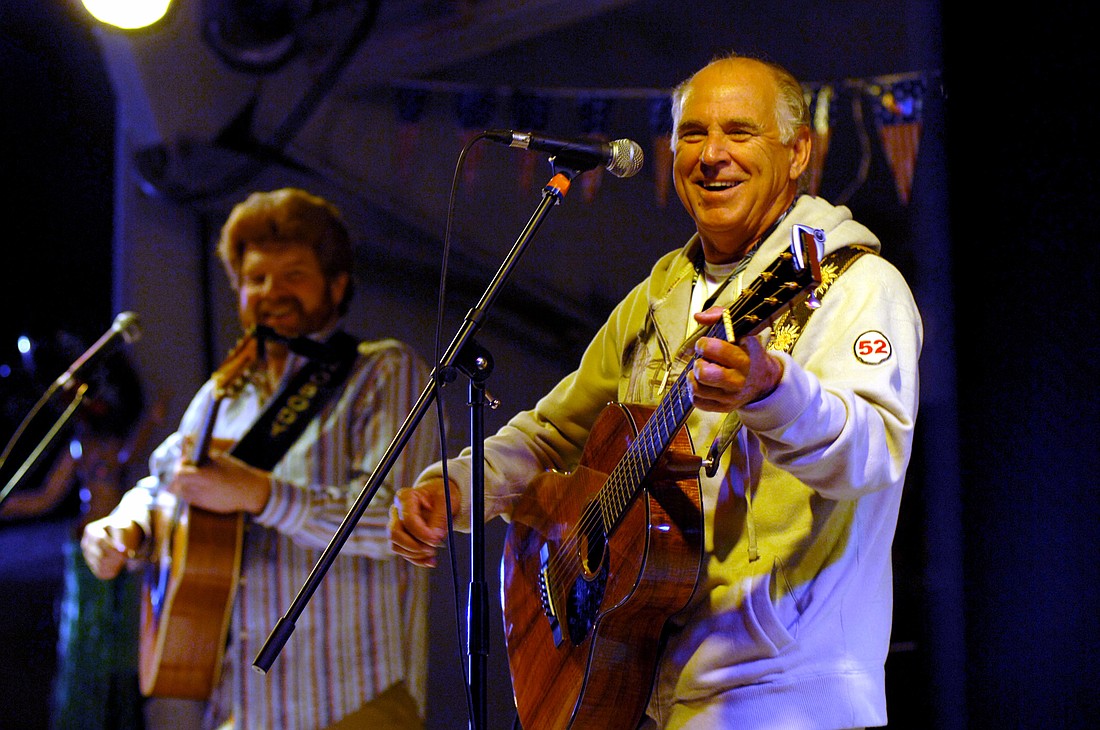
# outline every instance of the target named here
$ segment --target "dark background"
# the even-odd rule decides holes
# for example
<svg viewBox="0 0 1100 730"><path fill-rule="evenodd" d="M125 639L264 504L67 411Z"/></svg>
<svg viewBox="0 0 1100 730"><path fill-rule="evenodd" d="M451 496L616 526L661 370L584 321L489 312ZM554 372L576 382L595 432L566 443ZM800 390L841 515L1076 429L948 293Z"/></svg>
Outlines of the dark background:
<svg viewBox="0 0 1100 730"><path fill-rule="evenodd" d="M929 250L944 260L921 263L948 276L951 321L926 321L926 327L952 330L954 350L931 355L952 358L952 375L922 407L918 430L924 447L914 461L896 550L899 580L895 641L902 645L888 663L891 727L1078 728L1100 715L1097 697L1097 533L1096 280L1094 212L1098 199L1095 161L1091 153L1096 128L1097 56L1088 24L1076 12L1047 5L1024 16L1004 10L976 12L958 5L942 8L943 96L931 100L926 142L944 152L941 164L924 167L916 183L924 199L943 202L948 241L914 241L898 255L904 271ZM12 359L17 334L43 337L63 327L91 343L112 319L113 102L111 88L88 30L52 4L0 0L0 165L5 177L0 355ZM0 638L7 651L0 683L0 728L41 726L53 667L60 558L57 550L68 514L29 524L0 524ZM919 212L899 209L881 185L858 200L867 223L885 238ZM946 478L933 465L954 465Z"/></svg>

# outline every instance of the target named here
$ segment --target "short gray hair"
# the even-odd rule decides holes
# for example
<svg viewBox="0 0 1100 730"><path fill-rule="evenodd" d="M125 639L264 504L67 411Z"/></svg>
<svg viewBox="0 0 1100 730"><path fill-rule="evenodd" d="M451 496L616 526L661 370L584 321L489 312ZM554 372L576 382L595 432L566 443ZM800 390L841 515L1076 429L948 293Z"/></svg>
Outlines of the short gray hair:
<svg viewBox="0 0 1100 730"><path fill-rule="evenodd" d="M761 63L772 71L776 81L778 93L778 102L776 108L776 121L782 144L788 145L794 140L799 129L810 125L810 112L802 86L795 76L782 66L776 63L732 52L714 57L704 68L722 62L743 59ZM671 144L675 148L677 128L682 110L683 99L698 71L673 88L671 95L672 131Z"/></svg>

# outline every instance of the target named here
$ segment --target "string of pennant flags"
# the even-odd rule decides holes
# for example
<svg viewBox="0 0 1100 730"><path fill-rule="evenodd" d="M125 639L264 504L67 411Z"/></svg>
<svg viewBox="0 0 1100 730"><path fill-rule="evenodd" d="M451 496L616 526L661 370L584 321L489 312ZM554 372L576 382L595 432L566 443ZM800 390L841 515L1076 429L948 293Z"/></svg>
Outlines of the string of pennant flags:
<svg viewBox="0 0 1100 730"><path fill-rule="evenodd" d="M508 118L510 128L534 132L546 131L552 112L566 106L572 110L581 139L609 141L613 109L622 101L646 103L651 148L646 151L647 162L652 163L657 205L664 207L668 203L672 158L670 146L671 112L669 89L647 88L488 88L445 82L406 80L391 85L399 134L394 162L399 174L407 175L425 111L439 102L451 103L457 132L463 145L485 129L492 128L497 118ZM847 97L860 135L867 135L863 120L870 115L877 138L889 166L900 204L909 203L922 129L923 102L937 80L934 73L916 72L802 84L812 117L813 148L808 175L808 192L819 195L839 104ZM519 184L523 192L530 192L539 160L531 154L520 157ZM600 188L603 170L599 168L577 178L584 199L591 203ZM865 182L869 165L870 144L864 144L864 154L854 181L834 201L842 203ZM464 184L471 184L477 175L480 156L478 145L471 146L464 166Z"/></svg>

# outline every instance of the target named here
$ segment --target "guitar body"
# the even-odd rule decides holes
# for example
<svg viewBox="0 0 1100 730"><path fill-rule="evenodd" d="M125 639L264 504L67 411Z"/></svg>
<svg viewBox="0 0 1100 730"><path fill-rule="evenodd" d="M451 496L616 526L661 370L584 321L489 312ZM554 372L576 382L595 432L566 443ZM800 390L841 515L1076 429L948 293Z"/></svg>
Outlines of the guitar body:
<svg viewBox="0 0 1100 730"><path fill-rule="evenodd" d="M666 453L609 536L596 523L590 503L654 409L613 403L604 409L593 428L578 467L573 473L546 472L530 485L515 508L507 533L502 564L502 590L505 636L517 708L524 729L592 728L633 730L639 722L649 697L666 621L688 604L700 573L703 550L703 517L698 477L699 459L692 454L686 430L679 429Z"/></svg>
<svg viewBox="0 0 1100 730"><path fill-rule="evenodd" d="M161 696L204 700L209 696L219 676L239 573L244 526L242 513L220 514L194 507L161 492L152 513L154 555L144 583L140 638L140 687L145 696Z"/></svg>
<svg viewBox="0 0 1100 730"><path fill-rule="evenodd" d="M194 507L170 494L158 485L150 512L151 535L147 536L153 547L143 586L142 609L139 643L139 682L143 695L207 700L219 677L240 569L244 527L243 513L220 514ZM199 466L207 463L211 446L225 452L233 442L212 437L222 399L241 384L243 375L257 359L257 340L250 332L238 342L223 365L211 376L214 386L211 402L197 434L185 441L186 461Z"/></svg>

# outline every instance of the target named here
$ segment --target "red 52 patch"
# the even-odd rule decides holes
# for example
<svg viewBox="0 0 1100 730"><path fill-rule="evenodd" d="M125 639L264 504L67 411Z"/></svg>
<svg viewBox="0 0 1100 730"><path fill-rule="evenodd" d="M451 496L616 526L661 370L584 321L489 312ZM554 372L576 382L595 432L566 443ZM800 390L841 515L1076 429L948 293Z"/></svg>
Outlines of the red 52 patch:
<svg viewBox="0 0 1100 730"><path fill-rule="evenodd" d="M878 364L890 358L893 349L890 342L885 335L880 332L872 330L861 334L854 343L854 353L857 359L866 364Z"/></svg>

